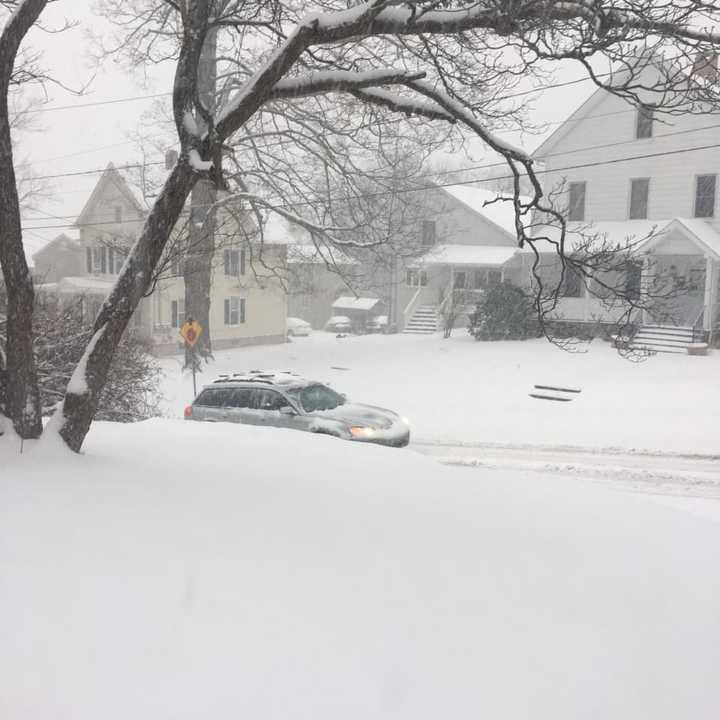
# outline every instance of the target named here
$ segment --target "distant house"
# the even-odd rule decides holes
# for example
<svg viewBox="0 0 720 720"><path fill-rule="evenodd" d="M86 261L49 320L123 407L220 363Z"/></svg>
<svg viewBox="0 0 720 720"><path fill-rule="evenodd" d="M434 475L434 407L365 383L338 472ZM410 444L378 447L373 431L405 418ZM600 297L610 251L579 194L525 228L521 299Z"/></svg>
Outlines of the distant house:
<svg viewBox="0 0 720 720"><path fill-rule="evenodd" d="M636 108L604 90L597 90L533 153L536 160L544 166L543 182L547 188L563 188L562 200L569 228L568 246L570 253L582 235L596 234L614 244L623 244L629 239L638 243L636 266L628 268L626 278L628 288L654 282L664 276L679 290L664 322L670 326L691 329L709 335L720 321L720 205L718 201L718 176L720 165L720 114L717 110L696 114L654 116L651 110ZM565 322L612 322L621 310L603 298L603 288L596 282L589 285L575 278L568 278L555 317ZM550 248L544 255L542 271L548 279L557 279L560 265ZM635 315L636 323L657 323L650 311ZM654 71L650 66L644 84L651 87ZM648 94L642 96L650 105L655 98Z"/></svg>
<svg viewBox="0 0 720 720"><path fill-rule="evenodd" d="M287 293L288 316L300 318L308 322L316 329L322 329L333 314L333 302L355 288L358 282L358 262L343 252L320 243L314 244L307 231L276 214L271 214L264 227L264 237L266 241L287 247L287 268L285 281Z"/></svg>
<svg viewBox="0 0 720 720"><path fill-rule="evenodd" d="M137 237L146 216L146 211L135 197L121 174L110 164L100 178L75 223L80 238L58 237L33 256L37 286L40 292L57 294L64 303L77 301L90 322L113 286L131 246ZM232 215L219 220L223 228L223 237L213 262L210 303L210 329L215 349L258 343L283 342L286 338L287 299L282 284L271 276L262 277L251 266L254 258L258 258L258 247L248 241ZM177 352L180 346L179 329L185 321L185 293L181 258L175 258L162 273L151 295L140 303L131 322L133 329L151 341L159 354ZM282 273L286 265L286 247L267 241L263 248L263 262Z"/></svg>
<svg viewBox="0 0 720 720"><path fill-rule="evenodd" d="M426 194L426 214L417 229L424 252L407 264L398 293L397 328L406 332L427 333L436 331L441 316L449 303L460 301L470 309L483 291L504 281L523 286L528 284L527 257L518 247L515 231L513 206L508 197L485 189L469 185L456 185L428 190ZM461 314L459 321L465 323L468 316Z"/></svg>

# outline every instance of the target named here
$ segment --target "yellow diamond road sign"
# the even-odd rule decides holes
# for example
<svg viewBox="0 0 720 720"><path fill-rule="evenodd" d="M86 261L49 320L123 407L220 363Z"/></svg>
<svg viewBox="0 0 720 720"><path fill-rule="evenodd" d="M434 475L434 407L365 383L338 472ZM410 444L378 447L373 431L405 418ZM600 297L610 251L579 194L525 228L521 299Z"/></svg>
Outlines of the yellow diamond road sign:
<svg viewBox="0 0 720 720"><path fill-rule="evenodd" d="M197 342L202 332L202 326L197 322L193 320L187 320L182 326L179 332L188 346L193 347Z"/></svg>

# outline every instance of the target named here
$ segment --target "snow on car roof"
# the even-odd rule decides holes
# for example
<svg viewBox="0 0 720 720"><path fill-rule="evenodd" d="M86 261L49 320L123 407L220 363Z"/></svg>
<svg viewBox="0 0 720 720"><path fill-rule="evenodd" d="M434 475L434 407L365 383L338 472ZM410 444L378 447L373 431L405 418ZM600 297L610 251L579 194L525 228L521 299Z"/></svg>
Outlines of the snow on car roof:
<svg viewBox="0 0 720 720"><path fill-rule="evenodd" d="M258 383L264 383L273 385L294 386L303 386L313 382L289 370L253 370L239 373L223 374L219 375L217 379L213 381L213 385L217 384L241 382Z"/></svg>

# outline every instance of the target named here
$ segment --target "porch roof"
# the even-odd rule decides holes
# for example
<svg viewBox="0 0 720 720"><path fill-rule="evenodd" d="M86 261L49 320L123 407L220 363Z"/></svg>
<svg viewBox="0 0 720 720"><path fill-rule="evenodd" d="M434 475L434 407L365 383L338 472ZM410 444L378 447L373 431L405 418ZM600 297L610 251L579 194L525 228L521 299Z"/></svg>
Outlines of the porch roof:
<svg viewBox="0 0 720 720"><path fill-rule="evenodd" d="M694 243L703 254L709 255L716 260L720 260L720 234L706 221L696 218L675 218L664 227L661 232L657 233L642 246L642 252L648 252L655 248L674 231L678 231Z"/></svg>
<svg viewBox="0 0 720 720"><path fill-rule="evenodd" d="M437 246L417 261L419 265L486 266L493 266L498 267L503 265L520 252L519 248L515 246L493 246L444 244Z"/></svg>
<svg viewBox="0 0 720 720"><path fill-rule="evenodd" d="M637 244L638 248L644 249L644 244L661 234L670 220L644 220L602 221L593 223L587 222L568 222L565 240L565 247L567 251L572 252L585 245L589 239L596 238L593 244L599 244L605 242L611 245L625 247L628 243ZM555 225L539 225L532 234L536 238L546 237L553 241L558 241L560 236L560 227ZM555 247L550 243L544 240L537 240L537 247L540 252L556 252Z"/></svg>
<svg viewBox="0 0 720 720"><path fill-rule="evenodd" d="M67 276L60 279L56 284L56 291L62 294L66 294L108 295L116 281L116 277L108 278L91 275L85 276Z"/></svg>

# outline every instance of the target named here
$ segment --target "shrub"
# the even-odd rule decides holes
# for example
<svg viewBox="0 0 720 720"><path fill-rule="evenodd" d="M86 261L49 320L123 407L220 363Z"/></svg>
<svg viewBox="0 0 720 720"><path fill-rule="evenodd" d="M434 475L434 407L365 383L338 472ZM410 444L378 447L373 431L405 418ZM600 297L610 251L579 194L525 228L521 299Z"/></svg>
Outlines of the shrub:
<svg viewBox="0 0 720 720"><path fill-rule="evenodd" d="M62 400L68 382L92 335L91 323L83 320L79 310L81 301L77 298L68 306L61 307L55 298L41 296L37 299L34 317L35 349L42 409L43 414L50 414L58 401ZM161 372L156 360L151 356L149 343L129 329L123 336L115 354L99 403L95 419L122 422L132 422L159 415L160 387ZM4 372L3 351L6 333L5 320L2 314L2 298L0 293L0 414L3 409Z"/></svg>
<svg viewBox="0 0 720 720"><path fill-rule="evenodd" d="M504 282L487 290L470 317L469 333L479 340L521 340L539 336L540 330L535 308L531 299L522 289L508 282Z"/></svg>

